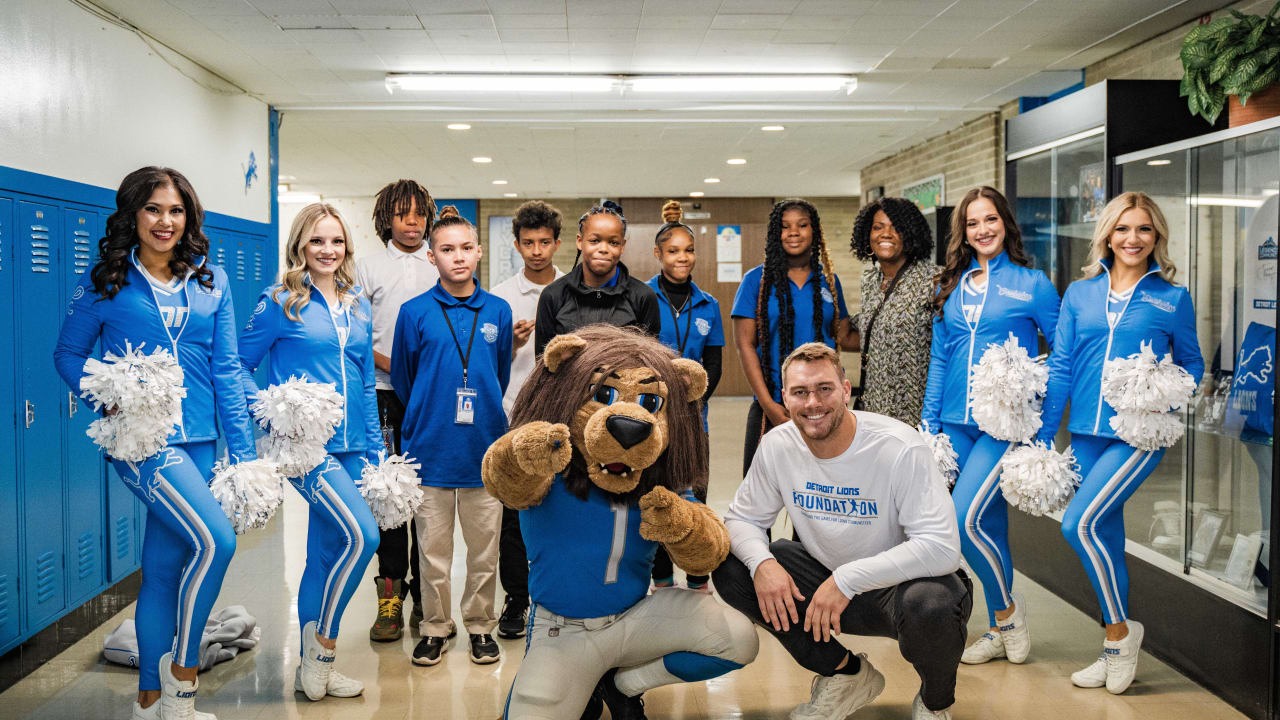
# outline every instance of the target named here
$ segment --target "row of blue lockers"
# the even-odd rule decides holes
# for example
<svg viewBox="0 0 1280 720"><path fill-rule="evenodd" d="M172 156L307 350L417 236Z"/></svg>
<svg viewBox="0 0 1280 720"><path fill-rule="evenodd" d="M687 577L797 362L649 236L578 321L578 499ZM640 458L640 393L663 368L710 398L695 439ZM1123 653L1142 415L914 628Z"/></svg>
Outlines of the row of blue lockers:
<svg viewBox="0 0 1280 720"><path fill-rule="evenodd" d="M12 311L0 312L0 406L8 417L0 414L0 655L6 652L139 568L144 517L141 504L107 466L100 452L84 432L96 416L70 390L53 368L52 354L70 295L95 260L107 218L114 209L78 201L0 190L0 306ZM210 240L210 261L227 269L239 323L243 324L261 289L275 276L275 243L268 240L270 226L207 213L204 229Z"/></svg>

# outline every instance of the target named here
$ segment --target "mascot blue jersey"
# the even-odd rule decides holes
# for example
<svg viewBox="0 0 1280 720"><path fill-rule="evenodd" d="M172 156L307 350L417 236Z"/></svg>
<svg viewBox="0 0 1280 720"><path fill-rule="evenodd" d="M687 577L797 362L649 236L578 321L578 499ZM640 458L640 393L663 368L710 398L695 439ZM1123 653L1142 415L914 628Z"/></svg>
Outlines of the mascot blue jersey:
<svg viewBox="0 0 1280 720"><path fill-rule="evenodd" d="M530 564L529 589L532 601L559 615L572 618L592 618L620 613L630 608L647 594L652 564L658 544L640 536L641 513L638 505L617 502L593 484L586 500L580 500L566 489L558 473L542 503L520 512L520 526ZM694 502L692 493L685 491L680 496Z"/></svg>

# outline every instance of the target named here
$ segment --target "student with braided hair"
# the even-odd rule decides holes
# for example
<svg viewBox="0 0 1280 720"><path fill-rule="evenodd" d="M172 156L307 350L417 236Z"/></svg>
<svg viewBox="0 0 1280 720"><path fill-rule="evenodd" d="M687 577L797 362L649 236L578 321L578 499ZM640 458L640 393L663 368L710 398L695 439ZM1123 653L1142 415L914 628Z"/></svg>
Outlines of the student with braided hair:
<svg viewBox="0 0 1280 720"><path fill-rule="evenodd" d="M791 418L782 403L780 365L783 358L800 345L817 340L835 349L857 349L857 344L846 307L840 280L834 273L826 247L817 209L805 199L789 198L775 204L769 218L764 263L746 272L738 288L732 310L735 340L744 371L755 398L748 413L743 469L745 476L763 433Z"/></svg>
<svg viewBox="0 0 1280 720"><path fill-rule="evenodd" d="M535 354L540 356L547 343L554 337L594 323L636 327L656 337L660 329L659 301L653 290L639 279L633 278L620 260L626 243L626 221L620 204L605 200L602 205L594 206L579 219L579 230L576 241L580 263L575 258L575 265L569 273L551 283L540 295L535 325Z"/></svg>
<svg viewBox="0 0 1280 720"><path fill-rule="evenodd" d="M659 340L682 357L693 360L703 365L708 377L707 389L703 394L703 425L706 429L707 404L721 378L724 337L719 302L710 294L700 289L692 280L696 256L694 247L695 235L692 229L681 222L683 213L679 202L671 199L662 206L663 225L656 232L654 255L660 262L661 272L650 279L648 284L658 296L662 319ZM672 559L661 545L655 555L652 572L655 588L674 586ZM708 576L689 575L685 581L690 589L709 593ZM708 478L695 479L692 490L696 499L705 504Z"/></svg>

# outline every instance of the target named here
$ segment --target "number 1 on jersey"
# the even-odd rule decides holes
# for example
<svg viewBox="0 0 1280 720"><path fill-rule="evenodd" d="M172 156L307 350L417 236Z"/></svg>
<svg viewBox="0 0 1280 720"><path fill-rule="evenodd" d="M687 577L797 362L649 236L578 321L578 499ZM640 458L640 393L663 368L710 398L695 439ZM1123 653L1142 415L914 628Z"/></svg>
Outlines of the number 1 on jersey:
<svg viewBox="0 0 1280 720"><path fill-rule="evenodd" d="M619 502L611 502L611 509L614 515L614 521L611 548L606 570L604 584L617 583L619 565L624 553L627 536L627 526L629 506Z"/></svg>

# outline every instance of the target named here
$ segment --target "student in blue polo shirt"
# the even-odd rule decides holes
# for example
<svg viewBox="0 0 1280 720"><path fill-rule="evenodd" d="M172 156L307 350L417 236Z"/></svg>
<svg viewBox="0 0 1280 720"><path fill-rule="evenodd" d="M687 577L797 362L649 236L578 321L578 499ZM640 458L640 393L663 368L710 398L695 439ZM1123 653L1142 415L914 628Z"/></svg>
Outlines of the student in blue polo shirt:
<svg viewBox="0 0 1280 720"><path fill-rule="evenodd" d="M771 212L767 231L764 263L746 272L739 286L732 309L735 340L744 372L756 398L748 412L743 468L744 477L764 432L789 420L788 412L782 404L780 364L796 347L816 340L836 349L857 349L840 282L829 259L816 207L803 199L793 198L777 202Z"/></svg>
<svg viewBox="0 0 1280 720"><path fill-rule="evenodd" d="M713 296L700 289L692 280L695 257L693 229L681 222L682 210L678 201L672 200L664 204L662 211L664 223L656 233L654 254L661 264L661 272L650 279L647 284L657 293L661 318L660 341L683 357L694 360L702 364L708 375L707 389L703 395L703 426L707 427L707 404L721 377L724 339L719 303ZM657 588L674 586L672 561L664 549L659 546L652 569L652 579ZM689 576L686 583L690 589L709 592L707 576ZM706 503L707 478L694 482L693 492L698 501Z"/></svg>
<svg viewBox="0 0 1280 720"><path fill-rule="evenodd" d="M451 619L450 585L455 514L467 546L467 579L460 604L470 643L472 661L478 664L496 663L501 653L491 634L498 623L494 610L501 504L486 491L481 480L481 464L485 450L507 430L502 400L509 381L513 341L512 312L507 302L481 289L474 277L481 255L478 232L450 206L444 207L429 236L429 258L439 271L441 279L432 289L403 304L397 318L391 358L392 387L406 407L401 431L403 451L420 461L424 500L415 517L421 553L420 568L423 619L420 625L422 638L413 651L412 662L421 665L437 665L456 631Z"/></svg>

